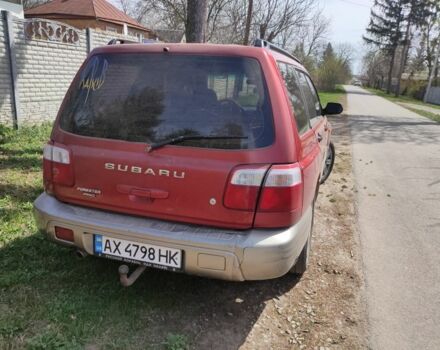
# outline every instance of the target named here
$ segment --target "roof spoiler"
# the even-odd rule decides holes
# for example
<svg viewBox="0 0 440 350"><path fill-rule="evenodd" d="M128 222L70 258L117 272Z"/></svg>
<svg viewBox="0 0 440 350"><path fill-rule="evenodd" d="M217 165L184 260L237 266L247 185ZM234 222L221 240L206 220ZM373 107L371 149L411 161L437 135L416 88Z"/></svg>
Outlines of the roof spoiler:
<svg viewBox="0 0 440 350"><path fill-rule="evenodd" d="M286 50L268 41L263 39L258 38L254 40L253 45L255 47L267 48L268 49L277 52L286 56L292 59L301 64L303 63L298 59L298 58L291 54Z"/></svg>

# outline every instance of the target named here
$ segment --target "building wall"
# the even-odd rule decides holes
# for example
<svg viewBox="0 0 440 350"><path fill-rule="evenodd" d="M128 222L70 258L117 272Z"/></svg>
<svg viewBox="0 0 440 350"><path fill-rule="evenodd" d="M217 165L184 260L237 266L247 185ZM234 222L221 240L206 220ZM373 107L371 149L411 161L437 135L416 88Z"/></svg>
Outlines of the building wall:
<svg viewBox="0 0 440 350"><path fill-rule="evenodd" d="M7 1L1 0L0 1L0 10L8 11L18 18L24 18L24 13L22 4L15 3Z"/></svg>
<svg viewBox="0 0 440 350"><path fill-rule="evenodd" d="M120 34L95 30L90 30L90 38L85 30L75 30L78 36L76 43L68 43L59 41L30 38L27 34L29 30L25 31L25 25L31 21L13 18L13 35L15 47L15 54L13 58L17 68L16 80L17 84L17 97L19 101L18 120L18 125L29 125L54 120L64 96L77 71L87 56L89 43L93 44L91 48L105 45L113 38L117 37L132 40L137 40L132 37L124 37ZM12 84L8 45L6 39L6 22L1 18L0 23L0 124L13 125L14 117ZM50 23L57 25L54 21Z"/></svg>

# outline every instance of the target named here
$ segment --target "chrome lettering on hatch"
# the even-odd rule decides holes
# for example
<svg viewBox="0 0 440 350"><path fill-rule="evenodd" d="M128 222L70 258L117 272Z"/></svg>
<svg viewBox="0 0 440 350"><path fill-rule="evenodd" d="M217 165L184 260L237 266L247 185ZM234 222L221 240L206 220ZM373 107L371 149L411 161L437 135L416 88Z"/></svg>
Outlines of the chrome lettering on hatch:
<svg viewBox="0 0 440 350"><path fill-rule="evenodd" d="M77 187L76 189L81 192L83 196L91 197L95 197L102 194L101 190L97 189L86 188L82 187Z"/></svg>
<svg viewBox="0 0 440 350"><path fill-rule="evenodd" d="M122 164L109 163L105 163L104 166L106 170L118 171L123 172L129 172L137 174L141 174L155 176L160 176L176 178L182 179L185 178L185 172L181 171L172 170L166 169L161 169L145 168L137 166L130 166Z"/></svg>

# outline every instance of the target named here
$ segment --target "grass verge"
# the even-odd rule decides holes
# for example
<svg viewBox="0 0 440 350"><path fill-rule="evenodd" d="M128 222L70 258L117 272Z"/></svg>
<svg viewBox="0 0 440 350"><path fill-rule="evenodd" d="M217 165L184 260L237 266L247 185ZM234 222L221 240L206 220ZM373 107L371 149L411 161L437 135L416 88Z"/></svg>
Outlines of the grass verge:
<svg viewBox="0 0 440 350"><path fill-rule="evenodd" d="M428 118L435 121L440 122L440 111L439 114L438 114L423 110L406 106L403 106L403 107L416 113L420 115Z"/></svg>
<svg viewBox="0 0 440 350"><path fill-rule="evenodd" d="M335 90L336 91L320 91L319 94L320 99L322 107L324 107L330 102L337 102L342 103L342 101L345 95L346 95L346 91L341 86L337 86Z"/></svg>
<svg viewBox="0 0 440 350"><path fill-rule="evenodd" d="M370 88L365 87L365 89L379 96L387 99L411 111L420 115L428 118L435 121L440 122L440 106L428 103L424 103L424 102L407 96L403 96L395 97L394 95L388 94L382 90ZM427 111L420 108L411 107L407 105L404 105L404 103L410 103L416 105L428 107L433 108L439 110L438 114Z"/></svg>
<svg viewBox="0 0 440 350"><path fill-rule="evenodd" d="M151 309L159 308L165 316L180 306L178 293L186 286L178 286L184 276L178 276L176 285L168 291L160 279L160 273L150 275L149 283L159 285L160 292L153 288L138 288L124 289L117 284L117 263L101 259L76 259L70 250L49 242L37 232L32 213L32 203L43 190L41 173L42 147L49 138L51 126L45 125L40 127L23 128L18 131L5 128L0 129L0 264L3 268L0 277L0 349L56 349L60 348L77 349L88 347L95 349L104 348L166 348L175 350L188 348L189 338L179 329L174 329L171 324L166 331L158 331L154 320L148 316ZM144 343L145 336L149 341Z"/></svg>
<svg viewBox="0 0 440 350"><path fill-rule="evenodd" d="M438 105L433 104L429 103L425 103L422 101L415 99L411 97L401 95L397 97L391 94L388 94L384 91L382 90L365 87L363 88L381 97L383 97L393 102L400 103L407 103L416 104L422 106L424 106L440 110L440 106Z"/></svg>

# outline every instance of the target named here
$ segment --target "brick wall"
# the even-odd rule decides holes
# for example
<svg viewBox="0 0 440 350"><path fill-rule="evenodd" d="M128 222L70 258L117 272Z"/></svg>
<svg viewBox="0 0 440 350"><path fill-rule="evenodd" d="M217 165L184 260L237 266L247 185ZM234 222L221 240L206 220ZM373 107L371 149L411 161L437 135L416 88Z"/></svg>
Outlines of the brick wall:
<svg viewBox="0 0 440 350"><path fill-rule="evenodd" d="M14 25L16 50L17 78L17 87L20 99L21 115L21 124L27 124L53 120L55 117L61 102L75 74L87 55L87 43L85 34L81 31L78 45L46 41L32 40L27 40L24 33L24 21L20 20L15 20Z"/></svg>
<svg viewBox="0 0 440 350"><path fill-rule="evenodd" d="M25 34L25 28L26 20L13 18L13 32L15 47L15 54L14 58L17 69L17 97L19 101L18 125L26 125L40 123L46 121L53 121L65 94L78 69L88 54L88 38L86 30L75 30L79 38L75 43L68 43L57 41L31 38ZM0 19L0 124L12 125L14 116L9 53L6 38L6 21ZM132 37L125 37L121 34L94 30L90 30L92 48L107 44L114 37L136 40Z"/></svg>

